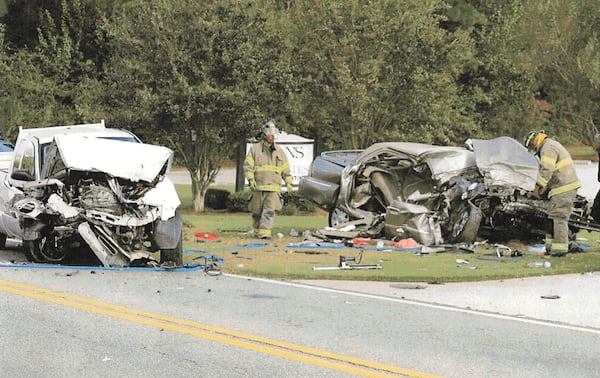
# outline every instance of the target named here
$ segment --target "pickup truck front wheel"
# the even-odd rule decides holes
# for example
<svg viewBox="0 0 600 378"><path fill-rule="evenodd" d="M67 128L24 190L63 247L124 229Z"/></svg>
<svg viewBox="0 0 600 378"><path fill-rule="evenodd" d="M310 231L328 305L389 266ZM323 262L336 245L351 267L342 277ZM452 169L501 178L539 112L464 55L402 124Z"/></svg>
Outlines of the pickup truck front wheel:
<svg viewBox="0 0 600 378"><path fill-rule="evenodd" d="M50 236L42 236L41 238L34 240L28 240L23 243L26 258L30 261L35 262L59 262L64 260L67 254L65 250L56 247L54 237Z"/></svg>
<svg viewBox="0 0 600 378"><path fill-rule="evenodd" d="M28 261L33 262L43 262L43 261L39 255L38 251L35 245L36 245L35 241L23 241L23 247L25 256Z"/></svg>
<svg viewBox="0 0 600 378"><path fill-rule="evenodd" d="M160 249L160 263L167 263L169 262L174 264L177 266L181 266L183 263L183 257L182 241L181 237L175 249Z"/></svg>

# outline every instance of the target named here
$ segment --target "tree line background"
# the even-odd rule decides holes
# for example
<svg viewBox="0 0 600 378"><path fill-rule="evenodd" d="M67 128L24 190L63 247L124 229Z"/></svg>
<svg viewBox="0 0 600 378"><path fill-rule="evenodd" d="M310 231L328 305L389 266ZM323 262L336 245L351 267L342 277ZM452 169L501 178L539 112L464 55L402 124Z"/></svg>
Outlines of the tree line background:
<svg viewBox="0 0 600 378"><path fill-rule="evenodd" d="M590 144L600 118L600 3L596 0L237 0L0 0L0 133L9 140L15 139L19 128L95 122L104 117L108 126L130 129L147 142L167 145L175 150L177 161L190 171L196 210L203 211L205 191L225 160L233 158L239 145L256 134L259 126L271 118L285 131L316 139L316 150L363 148L375 142L395 140L460 146L468 137L489 138L505 135L520 139L531 129L546 129L564 141Z"/></svg>

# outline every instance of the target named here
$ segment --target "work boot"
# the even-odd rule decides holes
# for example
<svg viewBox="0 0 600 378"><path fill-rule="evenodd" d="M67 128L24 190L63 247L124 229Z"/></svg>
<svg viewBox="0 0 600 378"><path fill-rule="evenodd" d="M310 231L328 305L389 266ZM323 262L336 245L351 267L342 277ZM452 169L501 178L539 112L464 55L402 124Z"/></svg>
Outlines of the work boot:
<svg viewBox="0 0 600 378"><path fill-rule="evenodd" d="M269 229L259 229L258 235L260 239L264 239L269 240L271 239L271 230Z"/></svg>

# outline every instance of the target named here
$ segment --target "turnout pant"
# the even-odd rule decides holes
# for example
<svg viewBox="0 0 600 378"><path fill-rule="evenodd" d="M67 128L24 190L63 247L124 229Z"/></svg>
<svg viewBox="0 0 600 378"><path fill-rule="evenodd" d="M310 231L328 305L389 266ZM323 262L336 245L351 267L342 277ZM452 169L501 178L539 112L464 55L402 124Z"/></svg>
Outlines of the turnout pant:
<svg viewBox="0 0 600 378"><path fill-rule="evenodd" d="M568 221L571 214L577 191L573 190L564 193L558 194L549 199L548 215L553 221L553 237L551 241L547 240L546 241L547 246L550 246L550 252L554 254L559 253L567 253L569 244L569 234Z"/></svg>
<svg viewBox="0 0 600 378"><path fill-rule="evenodd" d="M274 225L275 211L281 210L283 204L281 196L279 192L257 191L253 192L248 206L251 213L254 232L257 233L259 237L271 237L271 231Z"/></svg>

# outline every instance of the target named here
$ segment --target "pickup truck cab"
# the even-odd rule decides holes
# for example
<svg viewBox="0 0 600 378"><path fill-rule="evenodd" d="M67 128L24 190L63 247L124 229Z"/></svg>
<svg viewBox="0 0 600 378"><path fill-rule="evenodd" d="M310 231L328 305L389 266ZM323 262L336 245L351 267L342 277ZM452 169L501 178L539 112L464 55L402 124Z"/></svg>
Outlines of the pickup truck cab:
<svg viewBox="0 0 600 378"><path fill-rule="evenodd" d="M152 255L160 251L160 261L181 264L181 237L182 221L176 210L180 203L173 184L166 177L173 159L173 153L169 148L141 143L139 138L129 131L109 128L102 121L98 123L20 130L8 170L0 171L0 246L4 246L7 237L22 239L26 257L33 262L60 262L74 255L91 251L103 266L122 266L145 264L157 261Z"/></svg>

